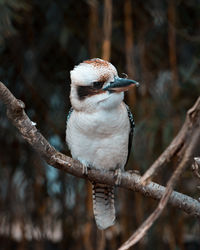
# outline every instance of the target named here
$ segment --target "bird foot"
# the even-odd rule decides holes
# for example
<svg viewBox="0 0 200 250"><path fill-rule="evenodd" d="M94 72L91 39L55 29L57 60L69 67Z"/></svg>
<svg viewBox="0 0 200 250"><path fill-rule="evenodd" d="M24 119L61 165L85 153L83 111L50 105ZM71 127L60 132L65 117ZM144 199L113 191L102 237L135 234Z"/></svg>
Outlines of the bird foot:
<svg viewBox="0 0 200 250"><path fill-rule="evenodd" d="M82 173L83 175L87 175L88 173L88 167L84 165L83 165L82 169Z"/></svg>
<svg viewBox="0 0 200 250"><path fill-rule="evenodd" d="M128 170L127 172L131 174L141 175L140 171L138 170Z"/></svg>
<svg viewBox="0 0 200 250"><path fill-rule="evenodd" d="M122 174L121 176L122 170L119 168L114 171L115 185L118 186L122 183L121 182Z"/></svg>
<svg viewBox="0 0 200 250"><path fill-rule="evenodd" d="M93 165L88 165L84 164L86 165L82 165L82 174L87 176L88 174L88 170L91 170L92 166Z"/></svg>

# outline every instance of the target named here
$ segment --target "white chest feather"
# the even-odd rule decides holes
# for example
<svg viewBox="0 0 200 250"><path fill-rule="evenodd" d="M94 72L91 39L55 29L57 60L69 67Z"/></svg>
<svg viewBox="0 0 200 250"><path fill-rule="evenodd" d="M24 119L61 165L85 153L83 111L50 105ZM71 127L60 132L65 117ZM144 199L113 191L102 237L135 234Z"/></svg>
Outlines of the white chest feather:
<svg viewBox="0 0 200 250"><path fill-rule="evenodd" d="M93 113L89 113L79 112L73 111L67 125L66 138L67 142L72 154L72 157L79 160L85 165L102 169L108 169L123 168L126 162L128 151L128 142L130 127L129 121L126 108L123 102L116 109L108 110L101 110L97 112Z"/></svg>

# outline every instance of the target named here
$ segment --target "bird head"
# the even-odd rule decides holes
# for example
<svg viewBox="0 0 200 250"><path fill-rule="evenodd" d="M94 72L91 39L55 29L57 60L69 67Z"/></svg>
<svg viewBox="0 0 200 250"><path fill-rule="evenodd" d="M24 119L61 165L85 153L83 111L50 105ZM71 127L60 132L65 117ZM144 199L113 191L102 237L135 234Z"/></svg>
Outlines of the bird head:
<svg viewBox="0 0 200 250"><path fill-rule="evenodd" d="M77 66L70 72L71 80L71 90L70 97L71 103L74 109L87 112L92 112L98 109L110 109L114 108L122 102L124 97L124 91L126 91L134 85L138 86L140 84L138 82L125 78L120 78L115 67L110 63L101 59L96 58L90 60L84 61Z"/></svg>

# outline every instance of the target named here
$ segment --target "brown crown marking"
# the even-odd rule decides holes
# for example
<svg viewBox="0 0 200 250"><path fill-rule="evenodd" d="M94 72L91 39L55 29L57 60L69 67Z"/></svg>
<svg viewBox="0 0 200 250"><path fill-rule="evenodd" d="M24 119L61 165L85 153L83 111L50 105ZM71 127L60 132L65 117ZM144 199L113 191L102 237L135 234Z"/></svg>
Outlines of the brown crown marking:
<svg viewBox="0 0 200 250"><path fill-rule="evenodd" d="M104 67L109 66L109 62L102 60L101 60L97 58L96 59L92 59L84 61L82 62L84 63L91 64L95 67L106 66Z"/></svg>
<svg viewBox="0 0 200 250"><path fill-rule="evenodd" d="M91 64L95 67L100 67L104 66L102 67L107 67L109 66L109 62L96 58L94 59L87 60L82 62L84 63ZM100 79L97 80L101 82L106 82L109 78L109 74L105 73L101 75Z"/></svg>

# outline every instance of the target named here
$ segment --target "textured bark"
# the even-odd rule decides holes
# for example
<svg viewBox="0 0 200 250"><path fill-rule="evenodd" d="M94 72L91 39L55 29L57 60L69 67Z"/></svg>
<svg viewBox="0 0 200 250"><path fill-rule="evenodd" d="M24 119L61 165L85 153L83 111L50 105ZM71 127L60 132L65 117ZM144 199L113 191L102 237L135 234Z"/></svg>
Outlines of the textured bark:
<svg viewBox="0 0 200 250"><path fill-rule="evenodd" d="M25 106L23 102L16 99L3 83L0 82L0 100L6 105L8 117L17 128L23 137L44 159L48 164L67 173L71 174L77 177L82 178L88 179L99 183L103 183L111 185L115 185L115 174L111 171L101 171L93 169L88 169L87 177L83 172L83 165L79 162L59 152L53 147L47 141L36 128L35 124L29 119L24 110ZM144 196L154 198L152 199L160 200L165 191L165 187L164 187L153 182L149 182L145 187L141 183L141 178L140 176L129 171L130 172L123 172L121 176L121 182L120 187L128 189L142 193ZM175 207L180 209L185 212L194 216L200 216L200 203L196 200L186 195L176 192L172 192L169 199L169 204ZM197 102L193 108L193 112L188 113L188 115L194 118L194 107L198 110L200 110L200 97Z"/></svg>

